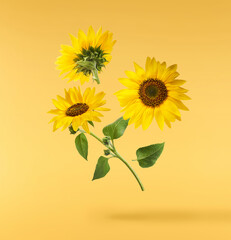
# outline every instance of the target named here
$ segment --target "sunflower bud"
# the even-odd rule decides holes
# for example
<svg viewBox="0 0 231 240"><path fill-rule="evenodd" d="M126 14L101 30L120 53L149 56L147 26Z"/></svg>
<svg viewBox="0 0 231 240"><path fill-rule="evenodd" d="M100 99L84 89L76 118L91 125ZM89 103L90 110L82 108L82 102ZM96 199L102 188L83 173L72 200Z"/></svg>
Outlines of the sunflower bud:
<svg viewBox="0 0 231 240"><path fill-rule="evenodd" d="M104 145L107 145L105 146L109 145L110 139L110 137L108 136L104 137L102 140Z"/></svg>
<svg viewBox="0 0 231 240"><path fill-rule="evenodd" d="M105 150L104 151L104 155L106 156L110 155L110 151L111 150L107 149Z"/></svg>

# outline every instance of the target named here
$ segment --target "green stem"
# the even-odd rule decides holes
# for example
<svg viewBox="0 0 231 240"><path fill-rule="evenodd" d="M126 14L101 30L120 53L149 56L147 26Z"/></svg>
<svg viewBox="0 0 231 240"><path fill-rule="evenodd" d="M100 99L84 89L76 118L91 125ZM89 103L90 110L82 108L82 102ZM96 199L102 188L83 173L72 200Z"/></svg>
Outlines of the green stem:
<svg viewBox="0 0 231 240"><path fill-rule="evenodd" d="M97 136L93 133L91 132L90 131L90 135L97 139L97 140L103 144L104 144L102 140Z"/></svg>
<svg viewBox="0 0 231 240"><path fill-rule="evenodd" d="M144 191L144 188L139 178L135 172L126 160L119 154L114 145L114 141L112 141L113 145L112 147L104 145L103 141L97 136L94 133L90 132L91 137L92 136L105 146L112 152L114 153L115 157L116 157L122 161L128 168L132 173L136 179L142 191ZM81 132L86 133L84 130L78 130Z"/></svg>
<svg viewBox="0 0 231 240"><path fill-rule="evenodd" d="M138 176L132 168L124 158L115 150L115 155L127 166L134 176L139 184L142 191L144 191L144 188Z"/></svg>
<svg viewBox="0 0 231 240"><path fill-rule="evenodd" d="M100 142L105 146L111 151L114 153L114 151L110 146L106 146L100 138L93 133L91 131L90 134L92 136Z"/></svg>

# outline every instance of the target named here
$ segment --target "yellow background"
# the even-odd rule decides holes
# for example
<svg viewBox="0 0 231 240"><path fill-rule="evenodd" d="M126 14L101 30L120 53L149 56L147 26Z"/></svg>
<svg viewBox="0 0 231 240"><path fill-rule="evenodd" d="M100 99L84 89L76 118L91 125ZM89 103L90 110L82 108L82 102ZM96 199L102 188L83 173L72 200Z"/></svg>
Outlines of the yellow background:
<svg viewBox="0 0 231 240"><path fill-rule="evenodd" d="M202 1L150 1L108 1L104 0L92 1L67 0L18 1L1 1L0 18L0 108L1 112L0 159L0 240L26 240L127 239L175 239L180 240L187 239L231 239L231 163L230 148L231 96L230 92L231 84L230 74L231 44L231 6L230 1ZM146 190L141 192L134 178L125 166L116 159L110 160L111 172L103 179L91 182L97 159L104 149L93 139L89 139L90 150L88 163L79 156L74 145L74 136L70 136L68 131L52 133L52 124L48 125L51 116L45 113L53 107L51 100L58 94L63 95L63 89L78 85L60 78L54 64L56 58L59 54L60 44L70 44L69 33L76 35L79 29L87 30L90 24L96 29L102 25L103 29L112 31L117 42L112 53L113 57L111 62L100 76L102 84L96 88L107 91L107 106L112 108L112 112L106 112L103 123L97 124L96 133L100 135L103 126L110 123L120 116L119 104L113 93L123 87L117 79L125 76L124 70L133 70L133 60L144 66L146 56L156 57L159 61L166 61L168 65L177 63L181 78L187 80L185 87L189 89L192 100L186 103L191 111L182 113L182 122L173 123L173 129L158 130L156 122L145 132L130 125L123 137L115 143L121 154L129 161L135 158L135 151L138 147L165 141L165 150L154 167L147 169L141 169L135 161L131 163L142 180Z"/></svg>

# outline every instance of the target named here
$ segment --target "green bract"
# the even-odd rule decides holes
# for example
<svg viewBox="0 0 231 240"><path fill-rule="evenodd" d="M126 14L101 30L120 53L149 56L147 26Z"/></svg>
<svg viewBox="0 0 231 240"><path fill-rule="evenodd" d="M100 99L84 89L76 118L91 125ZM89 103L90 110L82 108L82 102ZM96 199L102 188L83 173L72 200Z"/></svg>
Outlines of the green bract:
<svg viewBox="0 0 231 240"><path fill-rule="evenodd" d="M87 49L85 49L83 48L80 54L77 54L77 57L73 60L76 62L76 66L77 67L73 68L77 70L77 73L81 72L85 75L88 76L91 74L93 75L93 79L99 83L98 74L97 72L100 72L103 67L105 67L105 62L107 62L105 55L107 55L101 48L101 46L95 47L95 48L91 46Z"/></svg>
<svg viewBox="0 0 231 240"><path fill-rule="evenodd" d="M94 123L92 121L88 121L88 123L94 127Z"/></svg>
<svg viewBox="0 0 231 240"><path fill-rule="evenodd" d="M75 133L79 130L75 131L73 128L71 124L69 127L69 130L70 134L77 134Z"/></svg>

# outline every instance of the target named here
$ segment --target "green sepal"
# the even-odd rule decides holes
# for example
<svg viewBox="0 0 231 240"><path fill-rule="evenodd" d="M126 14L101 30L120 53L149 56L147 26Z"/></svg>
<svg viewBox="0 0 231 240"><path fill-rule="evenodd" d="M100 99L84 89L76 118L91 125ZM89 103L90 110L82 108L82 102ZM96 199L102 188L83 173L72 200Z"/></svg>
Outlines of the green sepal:
<svg viewBox="0 0 231 240"><path fill-rule="evenodd" d="M121 117L111 124L108 125L103 128L103 133L105 136L109 136L112 140L115 139L117 139L121 137L124 133L124 132L126 129L128 125L128 121L130 120L124 120L123 117Z"/></svg>
<svg viewBox="0 0 231 240"><path fill-rule="evenodd" d="M96 179L102 178L110 171L110 167L108 163L108 158L101 156L98 160L95 170L94 175L92 181Z"/></svg>
<svg viewBox="0 0 231 240"><path fill-rule="evenodd" d="M92 121L88 121L88 123L94 127L94 123Z"/></svg>
<svg viewBox="0 0 231 240"><path fill-rule="evenodd" d="M148 146L140 148L136 151L137 158L138 164L139 162L140 167L145 168L147 168L153 166L157 160L160 156L163 150L164 146L165 143L161 143L159 144L155 144Z"/></svg>
<svg viewBox="0 0 231 240"><path fill-rule="evenodd" d="M81 53L77 54L76 53L76 57L74 60L76 63L77 64L75 68L77 71L78 72L82 72L85 74L84 75L88 76L94 72L95 71L99 71L99 73L104 66L105 68L105 62L108 62L105 57L105 55L107 55L101 48L101 46L95 47L90 46L90 47L86 48L88 49L82 48ZM97 76L96 72L94 75L96 74Z"/></svg>
<svg viewBox="0 0 231 240"><path fill-rule="evenodd" d="M71 124L69 127L69 130L70 134L77 134L75 133L79 130L77 128L77 131L74 130Z"/></svg>
<svg viewBox="0 0 231 240"><path fill-rule="evenodd" d="M93 61L89 61L80 60L76 62L78 63L77 64L78 72L82 72L83 70L84 69L88 69L86 70L91 71L95 69L95 65Z"/></svg>
<svg viewBox="0 0 231 240"><path fill-rule="evenodd" d="M81 156L85 159L87 160L88 152L88 142L86 137L84 133L82 133L78 135L75 140L75 144L76 148Z"/></svg>

